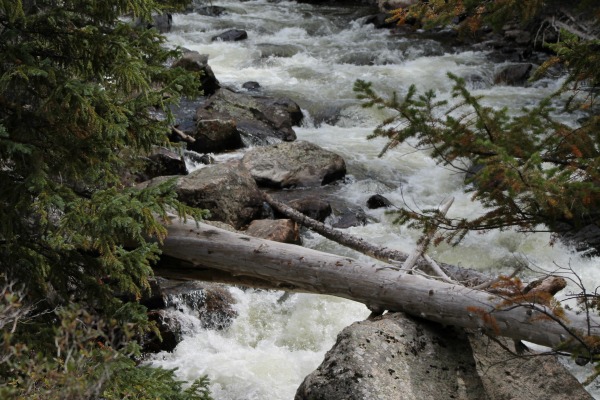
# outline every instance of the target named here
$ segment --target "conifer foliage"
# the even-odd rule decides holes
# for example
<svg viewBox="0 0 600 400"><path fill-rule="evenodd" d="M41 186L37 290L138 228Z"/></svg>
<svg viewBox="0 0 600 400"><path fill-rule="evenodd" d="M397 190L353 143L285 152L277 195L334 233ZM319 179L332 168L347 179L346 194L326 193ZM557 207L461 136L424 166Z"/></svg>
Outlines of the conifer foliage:
<svg viewBox="0 0 600 400"><path fill-rule="evenodd" d="M121 183L121 173L137 157L157 145L168 145L169 109L181 96L198 94L199 75L165 67L179 53L164 48L164 39L156 30L135 27L127 18L150 20L152 15L183 7L189 1L119 0L0 0L0 282L23 291L22 302L37 305L30 311L45 316L31 319L26 327L16 321L9 335L5 335L0 343L4 352L0 358L0 387L4 396L33 396L37 392L7 377L20 375L14 359L30 353L46 361L58 349L49 350L39 341L58 342L51 336L30 336L38 321L55 324L56 338L69 334L70 327L60 326L75 313L84 312L95 317L77 319L84 325L106 326L116 323L123 338L133 338L149 327L142 307L122 303L114 294L125 294L138 299L148 286L152 263L160 251L152 238L159 240L166 232L159 219L174 208L182 215L201 217L201 212L186 208L178 203L168 184L143 190L128 188ZM96 354L116 361L121 375L130 366L117 348ZM90 350L90 338L107 334L98 332L85 337L82 344L71 346L78 354ZM52 387L52 374L38 377L33 387ZM51 358L66 369L71 367L59 349ZM68 303L77 303L80 310L65 314L62 310ZM115 389L108 398L126 398L125 393ZM130 398L161 398L157 394L145 393ZM175 382L172 375L156 373L165 381ZM0 308L8 307L9 299L4 297ZM81 393L67 398L86 398ZM93 365L91 356L86 359L87 366ZM44 314L43 309L59 310ZM103 395L102 386L95 393ZM170 398L201 398L191 396Z"/></svg>

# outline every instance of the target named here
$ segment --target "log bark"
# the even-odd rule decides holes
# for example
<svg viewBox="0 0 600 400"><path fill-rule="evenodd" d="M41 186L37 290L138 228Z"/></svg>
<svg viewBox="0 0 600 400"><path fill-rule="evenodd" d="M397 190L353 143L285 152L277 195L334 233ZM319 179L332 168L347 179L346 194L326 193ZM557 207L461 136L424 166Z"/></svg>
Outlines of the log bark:
<svg viewBox="0 0 600 400"><path fill-rule="evenodd" d="M162 253L180 262L173 270L175 277L193 279L205 279L208 273L216 280L228 283L238 282L264 288L332 295L364 303L370 308L400 311L444 324L479 330L485 333L513 338L563 350L587 351L583 336L600 336L600 328L597 320L589 321L584 316L565 310L564 317L559 319L547 308L539 304L511 304L501 297L460 285L441 282L416 275L402 274L395 268L374 263L364 263L348 257L343 257L297 246L269 241L223 230L206 224L175 219L167 226L168 235L162 243ZM169 267L156 270L157 274L169 277Z"/></svg>

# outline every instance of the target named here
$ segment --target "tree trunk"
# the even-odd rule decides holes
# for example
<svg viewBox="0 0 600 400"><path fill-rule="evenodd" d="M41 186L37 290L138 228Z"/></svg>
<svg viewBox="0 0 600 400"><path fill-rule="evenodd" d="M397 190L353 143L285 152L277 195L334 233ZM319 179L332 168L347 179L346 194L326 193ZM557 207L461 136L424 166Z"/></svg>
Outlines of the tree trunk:
<svg viewBox="0 0 600 400"><path fill-rule="evenodd" d="M156 274L168 277L209 280L282 290L332 295L364 303L371 309L400 311L444 324L479 330L489 334L509 337L563 350L590 351L583 341L587 335L599 336L600 332L597 321L588 321L584 316L565 310L563 318L558 318L545 305L529 303L514 304L498 296L459 285L445 283L415 275L401 274L397 268L385 265L367 263L298 246L269 241L223 230L203 223L185 222L175 219L168 227L168 235L162 244L162 253L179 264L172 269L164 266L156 270Z"/></svg>

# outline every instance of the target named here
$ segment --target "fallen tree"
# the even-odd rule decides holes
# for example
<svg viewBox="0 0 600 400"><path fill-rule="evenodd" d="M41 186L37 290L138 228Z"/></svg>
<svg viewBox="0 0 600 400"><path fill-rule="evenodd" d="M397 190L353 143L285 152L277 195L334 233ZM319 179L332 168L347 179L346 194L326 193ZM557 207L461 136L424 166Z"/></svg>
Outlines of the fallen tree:
<svg viewBox="0 0 600 400"><path fill-rule="evenodd" d="M163 254L174 263L158 267L155 272L161 276L240 284L262 288L332 295L364 303L372 310L400 311L444 324L474 329L493 336L503 336L589 356L597 353L593 344L600 336L600 328L596 320L559 307L542 304L547 302L547 297L506 297L456 284L451 284L401 272L399 268L390 265L364 262L297 246L279 243L231 232L202 223L175 219L167 226L168 234L162 244Z"/></svg>

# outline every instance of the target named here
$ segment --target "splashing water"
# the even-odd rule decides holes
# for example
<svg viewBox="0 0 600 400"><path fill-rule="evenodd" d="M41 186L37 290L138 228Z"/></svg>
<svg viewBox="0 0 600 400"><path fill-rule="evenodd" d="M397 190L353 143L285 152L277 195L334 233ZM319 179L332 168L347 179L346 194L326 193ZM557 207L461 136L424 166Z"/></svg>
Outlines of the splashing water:
<svg viewBox="0 0 600 400"><path fill-rule="evenodd" d="M474 216L483 209L463 193L463 176L438 165L428 156L405 145L378 159L384 141L365 139L384 115L381 111L361 108L352 90L355 79L371 81L375 90L387 92L392 88L402 96L413 83L419 90L434 89L447 98L452 84L446 77L447 72L472 79L474 94L484 96L488 105L516 109L533 104L558 89L560 81L544 81L525 88L492 85L492 72L496 67L482 51L449 52L433 40L390 37L391 32L363 24L364 17L374 11L366 7L319 7L291 2L269 2L265 0L244 2L230 1L214 3L225 8L228 13L218 18L191 14L174 16L174 29L167 35L169 43L209 55L209 64L222 84L239 90L245 81L258 81L264 93L273 96L287 96L299 103L306 115L304 126L295 130L299 140L308 140L345 157L350 178L338 191L340 197L362 208L370 195L379 193L398 205L406 204L416 209L436 207L451 195L456 198L448 216ZM283 301L281 292L233 289L238 316L230 328L220 331L205 330L191 318L184 339L173 352L156 354L150 362L168 368L178 368L178 377L189 381L208 373L215 399L291 399L304 377L318 366L340 330L355 321L364 319L369 313L364 305L328 296L296 294ZM468 235L458 248L443 245L431 250L431 256L445 262L493 273L511 269L519 259L525 259L536 268L548 270L569 266L592 289L600 284L596 258L586 258L560 243L550 246L550 236L544 233L526 234L505 231ZM380 222L347 230L375 244L409 252L421 234L392 225L391 217L381 210L367 210L369 219ZM305 246L348 255L348 250L315 234L306 233L304 240ZM212 42L211 37L231 28L246 29L249 40L231 43ZM600 387L590 387L592 391L600 392ZM352 257L364 257L351 251ZM222 157L240 157L230 154Z"/></svg>

